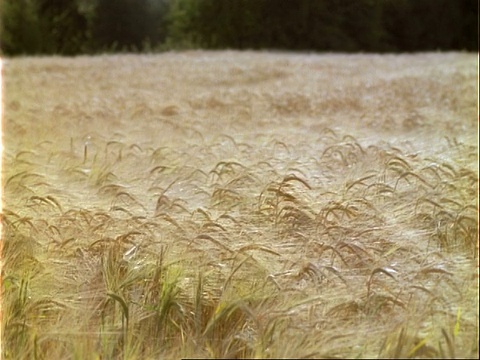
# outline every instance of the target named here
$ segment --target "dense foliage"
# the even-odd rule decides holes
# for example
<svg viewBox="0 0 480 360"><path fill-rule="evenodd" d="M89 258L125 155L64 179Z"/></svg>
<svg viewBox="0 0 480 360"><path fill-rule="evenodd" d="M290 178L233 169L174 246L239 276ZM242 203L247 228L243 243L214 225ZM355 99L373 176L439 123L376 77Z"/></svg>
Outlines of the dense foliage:
<svg viewBox="0 0 480 360"><path fill-rule="evenodd" d="M55 53L68 55L109 51L143 51L182 48L286 49L293 50L390 52L433 50L476 50L478 46L478 2L474 0L309 0L281 1L274 0L25 0L3 0L1 4L1 51L7 55L30 54L50 54Z"/></svg>

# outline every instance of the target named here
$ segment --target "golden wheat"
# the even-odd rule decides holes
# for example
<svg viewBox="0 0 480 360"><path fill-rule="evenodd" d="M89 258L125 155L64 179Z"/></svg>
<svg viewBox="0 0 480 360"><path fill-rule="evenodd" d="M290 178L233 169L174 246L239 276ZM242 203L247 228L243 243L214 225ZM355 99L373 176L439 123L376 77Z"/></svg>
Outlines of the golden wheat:
<svg viewBox="0 0 480 360"><path fill-rule="evenodd" d="M196 51L155 55L120 55L68 58L18 58L5 60L2 242L2 349L4 358L94 359L99 358L151 359L158 358L205 357L217 358L478 357L478 195L477 80L476 55L465 53L430 53L411 55L333 55Z"/></svg>

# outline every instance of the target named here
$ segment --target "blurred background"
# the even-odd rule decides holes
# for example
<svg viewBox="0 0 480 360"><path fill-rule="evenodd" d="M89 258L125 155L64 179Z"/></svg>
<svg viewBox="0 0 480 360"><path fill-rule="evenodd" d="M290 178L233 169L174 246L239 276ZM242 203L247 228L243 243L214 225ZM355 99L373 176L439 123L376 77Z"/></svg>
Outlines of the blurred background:
<svg viewBox="0 0 480 360"><path fill-rule="evenodd" d="M478 51L478 0L0 0L1 21L0 46L2 54L6 56L48 54L71 55L122 52L155 52L178 49L257 49L311 51L357 52L401 52L462 50Z"/></svg>

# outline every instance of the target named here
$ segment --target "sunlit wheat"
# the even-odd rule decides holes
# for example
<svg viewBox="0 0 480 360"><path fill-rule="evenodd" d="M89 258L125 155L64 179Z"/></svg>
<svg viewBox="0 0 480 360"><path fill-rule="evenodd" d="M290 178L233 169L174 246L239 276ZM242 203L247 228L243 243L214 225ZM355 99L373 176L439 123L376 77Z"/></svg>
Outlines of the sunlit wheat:
<svg viewBox="0 0 480 360"><path fill-rule="evenodd" d="M461 53L430 53L411 55L298 54L201 51L155 55L120 55L68 58L18 58L5 60L3 187L2 351L5 359L156 359L179 358L386 358L415 357L473 358L478 356L478 121L476 54Z"/></svg>

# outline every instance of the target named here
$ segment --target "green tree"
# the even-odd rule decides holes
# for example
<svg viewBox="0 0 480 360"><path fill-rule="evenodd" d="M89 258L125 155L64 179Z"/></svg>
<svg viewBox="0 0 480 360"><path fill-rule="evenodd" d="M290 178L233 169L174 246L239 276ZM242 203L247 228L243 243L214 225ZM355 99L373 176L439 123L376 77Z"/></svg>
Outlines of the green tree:
<svg viewBox="0 0 480 360"><path fill-rule="evenodd" d="M478 4L477 0L388 0L385 4L383 11L383 26L386 31L390 48L400 51L454 50L477 50L478 38Z"/></svg>
<svg viewBox="0 0 480 360"><path fill-rule="evenodd" d="M342 6L336 10L339 20L338 26L351 41L351 46L345 50L360 51L381 51L385 49L385 39L386 35L383 28L382 19L382 10L383 0L358 0L347 2L341 2L337 3Z"/></svg>
<svg viewBox="0 0 480 360"><path fill-rule="evenodd" d="M51 52L69 55L80 53L86 50L87 34L87 19L85 15L79 11L79 5L77 0L36 0L38 4L38 14L44 24L48 36L51 40L52 46Z"/></svg>
<svg viewBox="0 0 480 360"><path fill-rule="evenodd" d="M271 49L337 51L413 51L466 49L478 50L478 0L232 0L1 0L1 48L4 53L13 55L20 54L55 53L70 55L85 52L129 50L147 50L159 48L186 47L252 49Z"/></svg>
<svg viewBox="0 0 480 360"><path fill-rule="evenodd" d="M166 15L167 34L167 38L166 40L167 46L174 48L187 48L200 46L202 41L200 32L197 31L197 22L200 15L198 11L198 2L189 0L170 0L168 15Z"/></svg>
<svg viewBox="0 0 480 360"><path fill-rule="evenodd" d="M36 9L36 3L32 0L4 0L0 3L1 25L1 51L7 55L34 54L42 52L46 46L45 39L42 34L41 24L38 17Z"/></svg>
<svg viewBox="0 0 480 360"><path fill-rule="evenodd" d="M123 50L136 51L141 50L145 42L151 41L155 32L153 15L150 11L148 0L98 0L98 5L96 8L95 15L92 26L92 32L96 48L99 50Z"/></svg>
<svg viewBox="0 0 480 360"><path fill-rule="evenodd" d="M242 49L247 48L269 48L303 50L335 50L348 51L363 50L368 51L382 46L384 36L381 19L381 0L357 0L353 2L337 0L302 0L288 1L268 0L175 0L171 13L173 21L170 28L177 38L181 38L182 34L190 39L197 46L212 48L221 48L230 47Z"/></svg>
<svg viewBox="0 0 480 360"><path fill-rule="evenodd" d="M148 0L148 7L150 14L151 23L149 37L150 35L151 46L156 47L165 43L168 34L168 30L167 17L170 10L170 0Z"/></svg>

